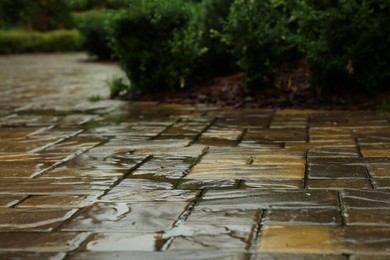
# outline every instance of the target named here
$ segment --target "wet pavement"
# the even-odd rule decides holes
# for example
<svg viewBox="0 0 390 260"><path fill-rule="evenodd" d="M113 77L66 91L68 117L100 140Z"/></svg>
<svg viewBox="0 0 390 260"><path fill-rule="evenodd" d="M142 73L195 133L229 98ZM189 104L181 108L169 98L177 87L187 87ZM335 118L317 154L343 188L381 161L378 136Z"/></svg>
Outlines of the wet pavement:
<svg viewBox="0 0 390 260"><path fill-rule="evenodd" d="M369 111L323 111L256 109L233 109L202 105L197 106L109 100L106 81L123 74L114 64L85 62L85 54L0 56L0 259L355 259L390 259L390 114ZM96 102L87 101L93 94L103 98Z"/></svg>

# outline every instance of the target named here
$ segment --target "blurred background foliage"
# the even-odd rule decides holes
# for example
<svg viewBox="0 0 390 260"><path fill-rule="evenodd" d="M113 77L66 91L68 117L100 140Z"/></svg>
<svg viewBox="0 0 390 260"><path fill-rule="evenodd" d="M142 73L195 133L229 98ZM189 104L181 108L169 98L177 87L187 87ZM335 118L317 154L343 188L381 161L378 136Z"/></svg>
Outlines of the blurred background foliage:
<svg viewBox="0 0 390 260"><path fill-rule="evenodd" d="M346 94L357 91L374 94L389 90L390 33L389 18L390 1L386 0L219 0L0 0L0 53L85 50L93 57L99 59L116 59L126 73L131 83L131 87L120 84L126 87L126 93L131 95L161 91L174 91L192 84L202 82L210 78L242 72L242 86L247 93L275 87L275 73L281 65L301 60L309 68L311 92L318 97L326 97L338 92Z"/></svg>

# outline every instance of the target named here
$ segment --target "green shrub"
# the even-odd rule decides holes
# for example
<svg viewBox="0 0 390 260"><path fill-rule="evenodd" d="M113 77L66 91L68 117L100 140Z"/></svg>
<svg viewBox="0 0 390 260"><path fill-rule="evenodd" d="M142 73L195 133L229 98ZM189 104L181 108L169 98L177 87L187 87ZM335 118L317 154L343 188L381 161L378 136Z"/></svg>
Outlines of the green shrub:
<svg viewBox="0 0 390 260"><path fill-rule="evenodd" d="M99 59L108 59L112 57L112 52L109 46L108 33L105 28L105 24L107 19L108 12L103 10L93 10L88 12L80 13L74 15L74 19L78 29L83 35L83 45L84 49L88 52L90 56L96 57Z"/></svg>
<svg viewBox="0 0 390 260"><path fill-rule="evenodd" d="M140 0L133 4L133 7L116 13L109 26L111 34L112 48L121 66L130 80L133 88L139 92L152 92L156 91L173 90L184 86L189 78L191 78L193 70L199 58L205 50L200 43L201 34L194 19L195 5L178 0L152 0L144 1Z"/></svg>
<svg viewBox="0 0 390 260"><path fill-rule="evenodd" d="M262 86L273 84L274 72L277 65L283 58L283 56L291 46L287 40L289 32L287 26L290 18L286 16L285 11L284 1L273 1L269 0L261 1L251 0L245 1L239 0L235 0L231 7L228 19L224 22L223 31L218 35L224 43L226 43L231 52L236 56L238 66L244 71L244 86L246 90L253 90Z"/></svg>
<svg viewBox="0 0 390 260"><path fill-rule="evenodd" d="M205 0L202 2L203 14L202 20L203 40L203 45L208 47L208 51L205 55L201 57L202 63L197 72L204 78L219 76L232 73L237 69L235 56L228 50L228 46L217 37L215 37L215 33L223 30L222 22L228 18L230 7L234 0Z"/></svg>
<svg viewBox="0 0 390 260"><path fill-rule="evenodd" d="M34 52L56 52L71 51L80 50L81 34L76 30L59 30L45 33L38 32L32 31L0 31L0 53L3 54L17 53Z"/></svg>
<svg viewBox="0 0 390 260"><path fill-rule="evenodd" d="M390 58L390 30L389 21L390 5L389 1L355 0L344 1L338 0L331 1L319 0L314 1L304 0L300 2L297 14L299 25L299 33L296 39L310 66L312 85L316 87L318 95L328 95L343 90L344 92L349 91L363 90L376 91L385 90L389 84L390 76L389 64Z"/></svg>

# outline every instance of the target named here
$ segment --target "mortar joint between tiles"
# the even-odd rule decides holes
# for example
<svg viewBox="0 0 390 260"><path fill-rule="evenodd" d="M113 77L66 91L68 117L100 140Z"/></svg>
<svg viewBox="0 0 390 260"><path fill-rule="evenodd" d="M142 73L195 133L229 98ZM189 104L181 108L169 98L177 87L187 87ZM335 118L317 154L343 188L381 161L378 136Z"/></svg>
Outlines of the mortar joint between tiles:
<svg viewBox="0 0 390 260"><path fill-rule="evenodd" d="M256 259L257 251L257 246L260 241L259 241L262 229L263 228L262 221L265 215L266 210L259 209L259 210L257 213L257 220L256 227L255 227L252 239L249 250L249 258L250 260L254 260Z"/></svg>
<svg viewBox="0 0 390 260"><path fill-rule="evenodd" d="M342 226L346 226L347 224L346 213L347 215L347 209L344 202L342 195L340 191L337 191L337 197L340 210L341 220L341 224Z"/></svg>

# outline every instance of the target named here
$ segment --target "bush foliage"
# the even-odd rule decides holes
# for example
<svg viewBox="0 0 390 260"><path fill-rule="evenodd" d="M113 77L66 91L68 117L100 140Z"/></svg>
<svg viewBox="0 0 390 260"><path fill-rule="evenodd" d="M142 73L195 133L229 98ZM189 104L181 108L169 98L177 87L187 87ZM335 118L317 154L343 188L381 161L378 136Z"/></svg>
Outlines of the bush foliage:
<svg viewBox="0 0 390 260"><path fill-rule="evenodd" d="M82 33L83 37L83 48L87 51L89 55L98 59L103 60L110 59L112 55L112 51L109 45L108 32L105 26L109 16L109 12L104 10L92 10L92 11L74 14L74 19L78 30Z"/></svg>
<svg viewBox="0 0 390 260"><path fill-rule="evenodd" d="M112 46L115 54L118 59L120 64L131 81L132 87L136 89L140 92L149 92L160 91L169 89L173 90L184 86L188 78L192 76L192 72L198 59L204 51L200 44L201 40L201 31L198 30L193 5L179 0L152 0L144 1L140 0L133 4L133 7L116 13L109 26L111 34Z"/></svg>
<svg viewBox="0 0 390 260"><path fill-rule="evenodd" d="M80 33L76 30L62 30L46 32L46 33L31 31L20 31L15 30L11 31L0 31L0 53L3 54L19 53L32 52L56 52L71 51L80 50L81 44L81 37Z"/></svg>
<svg viewBox="0 0 390 260"><path fill-rule="evenodd" d="M299 7L297 13L299 28L296 39L304 55L310 66L312 80L312 84L317 90L318 94L330 94L341 88L352 90L368 90L372 91L385 90L389 84L390 76L389 64L390 60L390 28L389 24L390 2L386 1L359 0L339 1L328 1L322 0L308 1L299 1Z"/></svg>

